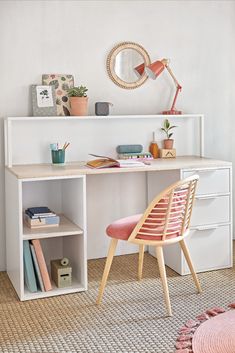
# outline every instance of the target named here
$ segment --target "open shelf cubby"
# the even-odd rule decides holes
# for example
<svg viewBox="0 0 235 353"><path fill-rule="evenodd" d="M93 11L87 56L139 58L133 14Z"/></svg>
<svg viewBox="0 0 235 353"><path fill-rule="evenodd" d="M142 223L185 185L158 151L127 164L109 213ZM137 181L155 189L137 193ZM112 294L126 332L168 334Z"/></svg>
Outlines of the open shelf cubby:
<svg viewBox="0 0 235 353"><path fill-rule="evenodd" d="M72 268L72 285L67 287L61 288L56 287L56 286L52 279L51 280L52 290L44 292L40 290L33 293L28 290L26 286L24 286L24 300L33 299L58 295L63 294L67 294L80 291L85 290L86 285L85 272L86 268L85 257L83 242L83 238L82 234L78 235L62 236L40 239L41 246L47 267L50 278L51 278L51 272L51 268L50 261L53 260L61 259L65 257L69 259L69 264Z"/></svg>
<svg viewBox="0 0 235 353"><path fill-rule="evenodd" d="M6 186L9 196L6 203L6 214L9 219L13 219L16 221L8 223L8 253L7 257L8 265L8 274L13 284L20 299L25 300L34 299L82 291L87 289L87 266L86 243L86 188L85 177L81 175L56 177L34 178L16 179L12 174L7 172L8 180ZM32 294L26 286L24 280L23 241L39 238L49 275L51 275L50 261L67 257L72 268L72 285L64 288L57 288L52 281L52 290L46 292L38 291ZM57 226L32 229L25 224L23 219L24 211L29 207L38 207L40 206L47 206L54 212L60 216L60 224ZM10 196L13 192L17 192L18 198L18 202Z"/></svg>

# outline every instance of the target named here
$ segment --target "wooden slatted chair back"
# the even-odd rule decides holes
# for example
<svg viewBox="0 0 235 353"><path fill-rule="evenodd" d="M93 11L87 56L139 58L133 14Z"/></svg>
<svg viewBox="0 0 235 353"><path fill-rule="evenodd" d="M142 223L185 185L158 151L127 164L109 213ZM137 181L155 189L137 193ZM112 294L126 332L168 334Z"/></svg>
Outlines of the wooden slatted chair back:
<svg viewBox="0 0 235 353"><path fill-rule="evenodd" d="M128 239L129 242L145 243L173 240L170 242L175 242L174 238L180 237L181 238L187 234L189 230L190 223L197 182L200 176L195 175L193 176L173 184L155 197L146 210ZM178 242L181 239L177 239Z"/></svg>

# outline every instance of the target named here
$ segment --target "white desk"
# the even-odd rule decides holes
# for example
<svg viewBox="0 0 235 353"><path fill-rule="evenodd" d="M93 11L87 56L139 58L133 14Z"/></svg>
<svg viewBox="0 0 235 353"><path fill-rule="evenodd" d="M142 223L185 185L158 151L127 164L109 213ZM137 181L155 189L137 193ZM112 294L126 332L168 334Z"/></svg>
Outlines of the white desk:
<svg viewBox="0 0 235 353"><path fill-rule="evenodd" d="M187 156L169 160L158 159L149 166L134 168L89 169L85 167L83 163L69 163L61 167L56 167L48 164L32 165L18 165L11 168L6 167L6 216L7 248L7 272L21 300L31 299L87 290L87 258L94 258L106 256L109 239L105 235L105 227L115 219L135 213L142 212L153 197L166 186L195 172L199 174L200 178L192 220L192 232L188 241L192 256L198 271L232 267L232 227L231 178L231 163L199 157ZM54 287L52 291L46 292L29 293L24 287L23 272L23 240L40 238L48 267L51 259L66 256L71 260L73 271L73 283L72 287L60 289ZM58 213L63 213L65 217L62 223L58 229L34 231L29 230L23 226L22 217L23 209L33 204L47 205ZM175 245L166 249L165 255L167 264L181 274L186 274L188 270L180 250ZM137 251L136 246L131 245L128 249L126 244L121 242L116 254L123 254Z"/></svg>

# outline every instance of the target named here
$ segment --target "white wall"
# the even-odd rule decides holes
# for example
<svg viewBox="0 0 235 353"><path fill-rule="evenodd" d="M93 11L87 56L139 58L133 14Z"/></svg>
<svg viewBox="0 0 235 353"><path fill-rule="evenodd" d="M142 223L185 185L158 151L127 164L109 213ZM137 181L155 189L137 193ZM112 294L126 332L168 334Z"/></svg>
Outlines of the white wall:
<svg viewBox="0 0 235 353"><path fill-rule="evenodd" d="M131 113L148 114L159 112L170 106L170 98L174 91L172 81L166 72L156 81L149 80L141 87L135 90L124 90L114 85L106 73L105 61L108 53L113 46L122 41L134 41L144 46L152 60L171 57L171 67L183 88L177 103L177 108L182 109L184 113L204 113L206 132L206 155L227 160L235 159L232 140L234 128L232 126L232 114L235 109L235 103L232 99L235 90L234 73L235 46L234 42L235 28L235 2L230 1L67 1L0 1L0 65L1 71L0 116L19 116L31 114L29 95L29 86L34 83L41 83L41 73L73 73L77 84L83 84L89 88L90 106L90 114L94 114L94 102L99 101L109 101L114 103L113 114ZM4 214L3 133L1 123L0 140L1 165L0 176L0 270L5 268Z"/></svg>

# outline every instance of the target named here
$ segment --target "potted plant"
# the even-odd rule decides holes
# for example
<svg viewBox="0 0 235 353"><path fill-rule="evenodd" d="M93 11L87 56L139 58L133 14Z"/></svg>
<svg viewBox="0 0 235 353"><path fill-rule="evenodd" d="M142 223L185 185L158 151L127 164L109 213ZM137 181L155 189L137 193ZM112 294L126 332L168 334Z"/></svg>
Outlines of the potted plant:
<svg viewBox="0 0 235 353"><path fill-rule="evenodd" d="M168 119L165 119L163 125L164 126L160 129L166 133L166 136L167 138L163 140L164 144L164 149L171 149L173 148L174 140L172 139L171 138L173 134L174 133L170 131L178 126L171 125Z"/></svg>
<svg viewBox="0 0 235 353"><path fill-rule="evenodd" d="M80 116L87 115L88 107L88 98L86 93L88 90L86 87L81 85L82 86L76 87L74 87L67 90L68 94L69 98L70 96L71 114L73 116Z"/></svg>

